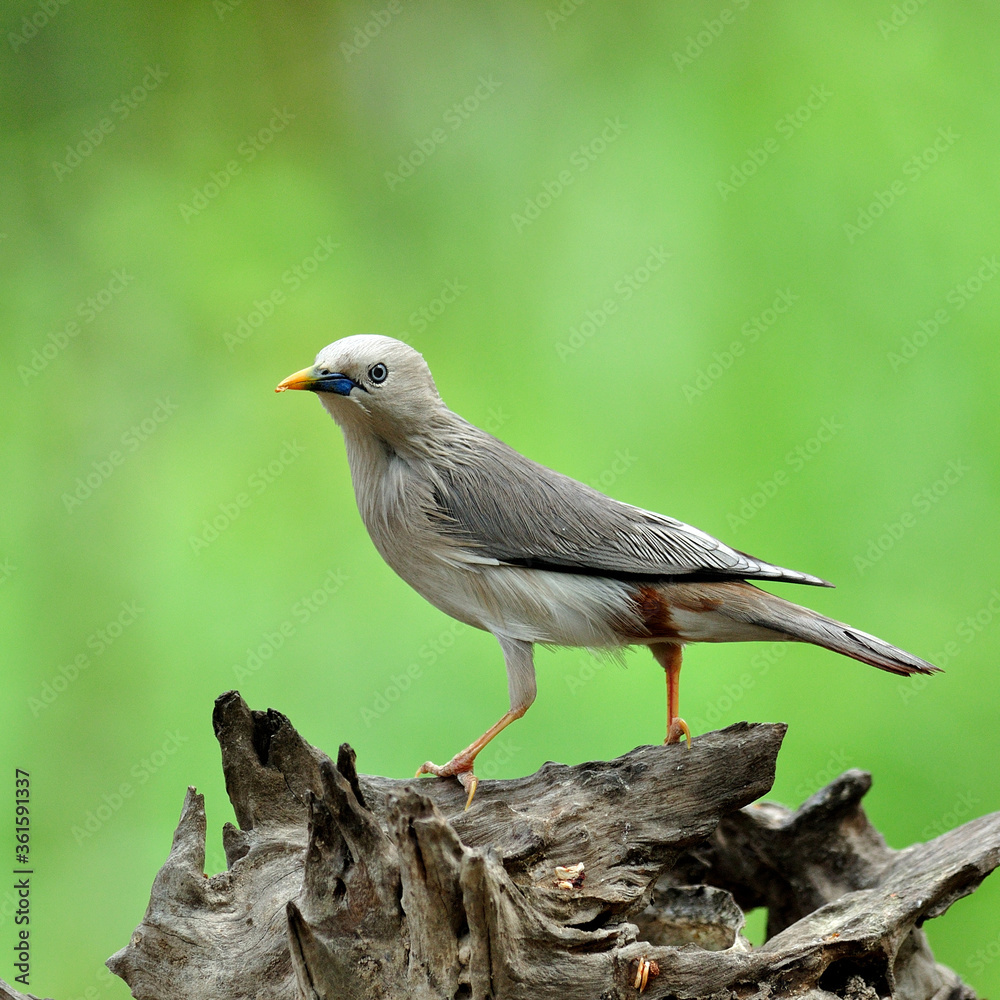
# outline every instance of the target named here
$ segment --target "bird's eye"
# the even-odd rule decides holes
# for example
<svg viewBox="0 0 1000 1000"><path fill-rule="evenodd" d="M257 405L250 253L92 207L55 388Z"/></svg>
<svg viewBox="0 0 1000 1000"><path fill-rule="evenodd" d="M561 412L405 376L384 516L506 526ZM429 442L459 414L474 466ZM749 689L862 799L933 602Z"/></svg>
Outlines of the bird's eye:
<svg viewBox="0 0 1000 1000"><path fill-rule="evenodd" d="M324 376L331 374L330 369L325 367L317 369L317 374Z"/></svg>
<svg viewBox="0 0 1000 1000"><path fill-rule="evenodd" d="M368 374L370 381L375 384L380 384L384 382L388 375L388 371L386 365L382 363L377 363L369 369Z"/></svg>

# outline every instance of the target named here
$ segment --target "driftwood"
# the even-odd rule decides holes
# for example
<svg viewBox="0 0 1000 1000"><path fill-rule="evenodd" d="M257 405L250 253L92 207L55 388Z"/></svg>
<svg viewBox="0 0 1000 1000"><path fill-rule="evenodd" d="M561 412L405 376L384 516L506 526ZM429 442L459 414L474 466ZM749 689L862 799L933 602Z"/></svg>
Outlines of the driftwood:
<svg viewBox="0 0 1000 1000"><path fill-rule="evenodd" d="M459 783L437 779L401 781L358 775L352 749L342 745L335 763L305 742L280 712L251 712L236 692L219 698L213 715L228 789L240 825L223 830L228 871L208 878L204 873L206 825L203 798L189 788L169 856L154 882L148 911L127 945L107 962L140 999L257 998L545 1000L652 998L831 996L859 1000L892 995L908 1000L964 1000L975 996L952 971L935 963L919 925L974 889L1000 861L1000 813L976 820L925 844L893 852L869 824L859 802L871 784L864 772L848 771L794 812L774 804L749 805L770 789L785 726L742 723L682 745L642 747L616 760L571 767L548 763L530 778L482 782L469 812ZM768 940L754 949L741 934L745 909L768 907Z"/></svg>
<svg viewBox="0 0 1000 1000"><path fill-rule="evenodd" d="M41 1000L33 994L26 994L18 991L0 979L0 1000Z"/></svg>

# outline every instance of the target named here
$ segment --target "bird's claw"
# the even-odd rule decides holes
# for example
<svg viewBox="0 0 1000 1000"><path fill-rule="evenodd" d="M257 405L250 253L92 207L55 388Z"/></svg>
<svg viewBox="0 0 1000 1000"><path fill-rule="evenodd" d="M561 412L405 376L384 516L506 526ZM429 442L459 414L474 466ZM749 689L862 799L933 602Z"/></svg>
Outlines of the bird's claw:
<svg viewBox="0 0 1000 1000"><path fill-rule="evenodd" d="M665 744L679 743L683 734L686 738L689 749L692 739L690 730L686 722L682 718L676 717L670 723L668 729Z"/></svg>
<svg viewBox="0 0 1000 1000"><path fill-rule="evenodd" d="M431 774L441 777L456 777L468 793L465 810L469 809L478 786L478 779L473 770L473 761L456 757L446 765L440 766L427 761L417 770L416 775L418 777L424 774Z"/></svg>

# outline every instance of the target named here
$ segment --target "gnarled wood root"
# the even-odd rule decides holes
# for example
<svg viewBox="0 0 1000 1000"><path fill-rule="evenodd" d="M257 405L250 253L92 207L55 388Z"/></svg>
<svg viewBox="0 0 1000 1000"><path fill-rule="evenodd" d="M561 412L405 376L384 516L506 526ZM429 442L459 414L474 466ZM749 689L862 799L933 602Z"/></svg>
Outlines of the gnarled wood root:
<svg viewBox="0 0 1000 1000"><path fill-rule="evenodd" d="M785 726L744 723L696 738L692 746L641 747L616 760L571 767L549 763L527 779L482 782L470 811L464 812L465 794L455 781L397 781L357 774L352 749L342 745L336 763L305 742L280 712L251 712L235 691L218 699L214 716L228 791L240 825L223 830L228 870L208 879L204 873L206 823L202 796L189 788L169 857L154 882L149 909L128 945L107 962L139 998L257 998L544 1000L617 1000L639 996L680 998L835 994L852 1000L892 994L907 1000L972 1000L974 995L950 970L935 964L919 926L974 889L1000 861L1000 814L984 817L925 844L894 852L868 823L859 803L871 781L862 771L844 774L794 812L773 804L746 807L769 790ZM745 908L768 906L769 939L753 949L741 934Z"/></svg>

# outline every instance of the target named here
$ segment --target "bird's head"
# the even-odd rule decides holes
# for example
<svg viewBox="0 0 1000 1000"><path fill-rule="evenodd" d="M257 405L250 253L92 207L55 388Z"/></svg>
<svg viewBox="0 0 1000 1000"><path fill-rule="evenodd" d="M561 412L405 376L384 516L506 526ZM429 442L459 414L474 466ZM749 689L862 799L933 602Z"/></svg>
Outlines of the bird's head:
<svg viewBox="0 0 1000 1000"><path fill-rule="evenodd" d="M325 407L340 425L364 428L389 440L405 437L424 428L443 406L427 364L418 352L399 340L378 335L356 335L336 341L320 351L313 365L288 377L276 387L276 392L295 389L314 391Z"/></svg>

